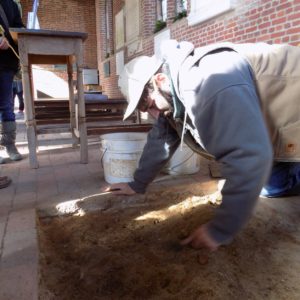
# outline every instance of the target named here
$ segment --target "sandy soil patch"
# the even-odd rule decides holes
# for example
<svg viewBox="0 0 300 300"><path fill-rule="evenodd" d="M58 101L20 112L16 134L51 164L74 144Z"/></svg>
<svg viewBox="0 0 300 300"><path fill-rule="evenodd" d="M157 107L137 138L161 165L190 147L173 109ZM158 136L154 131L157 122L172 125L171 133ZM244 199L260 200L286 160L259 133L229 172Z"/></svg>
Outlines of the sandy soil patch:
<svg viewBox="0 0 300 300"><path fill-rule="evenodd" d="M174 193L171 189L163 193L154 193L146 206L90 212L83 216L49 217L39 219L40 267L40 299L196 299L299 299L300 291L300 216L299 199L261 200L253 217L248 225L230 245L221 247L217 252L211 253L201 250L196 251L188 247L182 248L177 243L192 230L212 217L216 206L209 203L208 197L192 196L192 192Z"/></svg>

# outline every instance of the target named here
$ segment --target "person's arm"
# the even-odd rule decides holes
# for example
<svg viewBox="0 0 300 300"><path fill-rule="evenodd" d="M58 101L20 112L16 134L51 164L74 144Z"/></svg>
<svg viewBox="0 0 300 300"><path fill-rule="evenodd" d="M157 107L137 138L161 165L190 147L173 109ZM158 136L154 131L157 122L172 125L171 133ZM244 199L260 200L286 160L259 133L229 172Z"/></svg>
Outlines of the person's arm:
<svg viewBox="0 0 300 300"><path fill-rule="evenodd" d="M222 191L222 203L216 212L215 216L206 226L209 237L218 244L225 244L231 241L235 234L239 232L248 220L252 212L258 198L261 190L268 177L272 163L272 148L266 127L261 112L257 95L254 86L244 84L229 87L218 93L214 98L210 100L206 107L200 110L196 120L202 120L197 125L200 135L207 150L216 157L217 160L222 163L222 174L226 181Z"/></svg>
<svg viewBox="0 0 300 300"><path fill-rule="evenodd" d="M139 165L134 175L134 181L128 184L135 192L140 193L144 193L148 185L153 181L156 176L163 168L176 150L180 143L180 139L177 133L169 124L167 120L163 117L159 117L151 130L148 135L147 142L145 146L140 160Z"/></svg>
<svg viewBox="0 0 300 300"><path fill-rule="evenodd" d="M143 150L142 156L139 161L139 165L134 174L134 181L129 183L115 183L104 189L105 192L110 191L114 194L119 195L132 195L136 193L144 193L147 187L166 164L176 150L180 142L177 132L172 128L164 117L159 117L157 121L153 125L153 127L150 131L147 138L147 142Z"/></svg>
<svg viewBox="0 0 300 300"><path fill-rule="evenodd" d="M10 27L19 28L25 27L23 23L20 11L18 6L14 1L13 6L13 13L14 17L12 23L11 22Z"/></svg>
<svg viewBox="0 0 300 300"><path fill-rule="evenodd" d="M4 7L5 9L9 9L10 11L8 12L5 10L9 25L9 27L18 28L24 27L21 16L20 12L16 3L12 1L12 2L9 7L9 8ZM16 50L17 50L17 46L12 37L9 31L9 28L6 26L5 22L1 22L1 26L3 27L4 31L4 39L2 42L1 50L8 50L9 46L8 45L10 45ZM3 46L4 41L6 43L8 47Z"/></svg>

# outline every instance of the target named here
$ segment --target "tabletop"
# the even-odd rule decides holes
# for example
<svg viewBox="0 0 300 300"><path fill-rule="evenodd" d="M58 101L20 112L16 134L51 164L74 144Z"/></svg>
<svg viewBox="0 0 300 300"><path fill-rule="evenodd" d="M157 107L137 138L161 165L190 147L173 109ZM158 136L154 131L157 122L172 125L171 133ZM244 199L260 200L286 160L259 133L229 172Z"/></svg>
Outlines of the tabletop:
<svg viewBox="0 0 300 300"><path fill-rule="evenodd" d="M10 28L10 32L14 40L17 40L19 35L36 36L43 36L48 37L46 36L54 37L75 38L79 38L83 40L87 39L88 34L84 32L77 32L63 31L39 29L35 29L15 28Z"/></svg>

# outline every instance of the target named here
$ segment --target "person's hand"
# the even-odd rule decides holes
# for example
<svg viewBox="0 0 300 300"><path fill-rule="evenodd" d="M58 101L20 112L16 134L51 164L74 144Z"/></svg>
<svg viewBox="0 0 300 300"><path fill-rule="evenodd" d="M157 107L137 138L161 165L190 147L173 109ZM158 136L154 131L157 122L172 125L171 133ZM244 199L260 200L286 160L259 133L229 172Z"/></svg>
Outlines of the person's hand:
<svg viewBox="0 0 300 300"><path fill-rule="evenodd" d="M111 194L122 195L133 195L137 193L132 189L131 188L127 183L116 183L111 185L104 190L104 192L108 192L110 191L113 193Z"/></svg>
<svg viewBox="0 0 300 300"><path fill-rule="evenodd" d="M7 39L5 37L1 36L0 37L0 50L7 50L9 47L9 43Z"/></svg>
<svg viewBox="0 0 300 300"><path fill-rule="evenodd" d="M202 225L193 232L185 239L181 241L181 245L186 246L184 245L189 245L194 248L196 249L205 248L211 251L216 251L220 245L220 244L213 240L210 236L207 229L206 225Z"/></svg>

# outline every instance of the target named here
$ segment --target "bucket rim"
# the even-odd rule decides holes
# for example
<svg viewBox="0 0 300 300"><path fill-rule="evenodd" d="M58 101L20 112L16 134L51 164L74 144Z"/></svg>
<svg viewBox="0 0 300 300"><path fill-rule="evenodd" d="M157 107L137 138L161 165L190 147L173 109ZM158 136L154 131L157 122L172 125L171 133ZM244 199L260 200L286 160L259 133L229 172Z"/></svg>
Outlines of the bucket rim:
<svg viewBox="0 0 300 300"><path fill-rule="evenodd" d="M139 132L134 132L130 133L126 133L127 135L126 134L123 138L121 137L117 137L116 135L119 135L123 133L111 133L100 135L100 140L103 141L138 141L145 140L147 137L147 133ZM115 135L115 137L116 138L107 138L108 136L112 136ZM128 134L133 135L133 136L129 138L128 136Z"/></svg>

